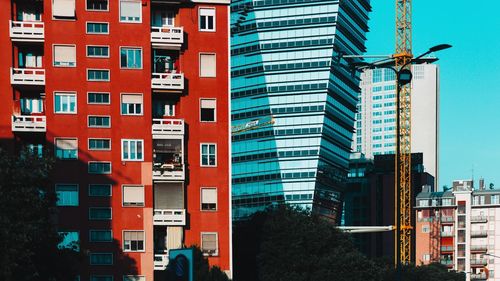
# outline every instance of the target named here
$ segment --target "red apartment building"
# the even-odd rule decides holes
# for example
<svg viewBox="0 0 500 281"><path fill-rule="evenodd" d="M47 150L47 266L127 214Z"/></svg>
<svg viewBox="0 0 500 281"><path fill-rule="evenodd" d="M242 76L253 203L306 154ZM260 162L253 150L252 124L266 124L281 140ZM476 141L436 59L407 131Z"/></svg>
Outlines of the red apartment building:
<svg viewBox="0 0 500 281"><path fill-rule="evenodd" d="M53 180L58 197L59 213L58 219L59 231L66 234L62 245L74 244L89 257L81 270L80 280L102 281L115 280L160 280L168 262L168 250L196 244L200 246L212 264L231 274L231 239L229 121L229 35L228 30L229 0L0 0L0 94L0 137L11 150L26 146L39 154L46 147L57 159Z"/></svg>

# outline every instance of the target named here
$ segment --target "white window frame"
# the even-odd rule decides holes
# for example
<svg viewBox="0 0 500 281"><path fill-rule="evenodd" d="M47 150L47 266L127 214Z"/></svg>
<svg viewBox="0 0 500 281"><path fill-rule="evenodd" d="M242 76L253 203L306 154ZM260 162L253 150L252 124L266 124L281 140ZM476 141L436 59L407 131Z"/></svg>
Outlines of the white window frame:
<svg viewBox="0 0 500 281"><path fill-rule="evenodd" d="M91 82L109 82L111 79L111 74L110 69L101 69L91 68L87 68L86 71L86 81ZM108 79L106 80L89 80L89 71L93 71L91 70L103 71L107 71L108 73Z"/></svg>
<svg viewBox="0 0 500 281"><path fill-rule="evenodd" d="M87 104L92 105L110 105L111 101L111 99L110 92L102 92L94 91L91 91L87 92L87 100L86 98ZM109 98L107 103L103 103L89 102L89 94L92 94L90 93L103 94L107 94Z"/></svg>
<svg viewBox="0 0 500 281"><path fill-rule="evenodd" d="M76 137L57 137L55 138L54 139L54 155L56 159L61 160L77 160L79 159L78 138ZM77 145L76 150L76 158L57 158L57 151L58 149L57 144L57 140L66 140L76 140Z"/></svg>
<svg viewBox="0 0 500 281"><path fill-rule="evenodd" d="M121 160L124 161L137 162L144 161L144 139L121 139ZM140 141L142 143L141 148L141 159L128 159L124 158L124 143L127 142L128 142L129 156L128 158L130 158L130 143L131 141L135 141L136 143L136 155L137 153L137 143Z"/></svg>
<svg viewBox="0 0 500 281"><path fill-rule="evenodd" d="M118 19L120 23L127 23L138 24L142 23L143 17L142 5L142 1L126 0L119 0L118 3L119 12L118 15ZM122 20L121 17L121 2L135 2L139 3L140 11L139 21Z"/></svg>
<svg viewBox="0 0 500 281"><path fill-rule="evenodd" d="M91 35L109 35L110 29L110 23L108 22L102 22L90 21L86 21L85 24L85 30L86 34ZM107 24L108 28L106 33L102 32L89 32L88 29L88 25L89 23L102 24Z"/></svg>
<svg viewBox="0 0 500 281"><path fill-rule="evenodd" d="M200 143L200 149L199 153L200 157L200 166L203 167L217 167L217 143ZM215 164L213 165L203 165L202 148L203 145L215 145ZM208 162L210 162L209 160L208 158ZM208 155L210 155L209 153Z"/></svg>
<svg viewBox="0 0 500 281"><path fill-rule="evenodd" d="M122 231L122 248L123 252L145 252L146 250L146 231L144 230L137 230L125 229L123 230ZM142 232L143 234L144 239L143 242L143 249L141 250L126 250L125 247L125 238L124 236L125 232Z"/></svg>
<svg viewBox="0 0 500 281"><path fill-rule="evenodd" d="M216 32L216 10L217 12L216 7L199 7L198 10L198 31L203 32ZM204 9L208 10L209 9L214 10L213 23L213 29L205 29L201 29L201 10L202 10ZM208 24L207 23L207 28L208 28Z"/></svg>
<svg viewBox="0 0 500 281"><path fill-rule="evenodd" d="M85 0L85 11L94 12L109 12L109 0L105 0L107 3L107 9L105 10L101 10L89 9L87 5L87 3L88 5L87 0Z"/></svg>
<svg viewBox="0 0 500 281"><path fill-rule="evenodd" d="M54 7L54 0L52 0L51 3L51 12L52 20L56 20L71 21L76 21L76 14L77 4L77 0L75 0L75 9L74 16L72 17L68 17L54 16L54 11L53 13Z"/></svg>
<svg viewBox="0 0 500 281"><path fill-rule="evenodd" d="M145 187L144 185L132 184L124 184L121 186L122 194L122 198L121 203L122 201L122 207L126 208L130 207L135 208L133 207L138 207L142 208L145 207ZM143 193L143 200L144 198L142 205L125 205L124 199L125 195L125 187L131 187L142 187Z"/></svg>
<svg viewBox="0 0 500 281"><path fill-rule="evenodd" d="M86 45L85 47L86 57L89 58L110 58L110 46L108 45ZM101 56L89 55L88 51L88 47L104 47L108 48L108 55L106 56Z"/></svg>
<svg viewBox="0 0 500 281"><path fill-rule="evenodd" d="M89 253L89 263L90 265L101 266L113 266L114 264L114 257L113 253L109 252L93 252ZM110 254L112 258L110 264L97 264L90 262L92 261L91 256L94 254ZM104 276L106 275L101 275Z"/></svg>
<svg viewBox="0 0 500 281"><path fill-rule="evenodd" d="M219 247L218 232L201 232L200 235L200 244L201 252L202 250L204 256L218 256L219 254ZM210 255L211 254L205 253L203 251L203 234L215 234L216 238L216 248L215 253Z"/></svg>
<svg viewBox="0 0 500 281"><path fill-rule="evenodd" d="M120 114L123 116L143 116L144 114L144 95L141 93L121 93L120 96ZM142 98L141 108L141 112L140 114L134 113L125 113L124 114L122 104L123 106L123 96L126 95L140 95Z"/></svg>
<svg viewBox="0 0 500 281"><path fill-rule="evenodd" d="M54 91L53 94L54 106L53 111L54 109L54 114L69 114L76 115L78 112L78 103L77 94L76 92L66 91ZM75 110L73 111L56 111L56 96L58 95L63 95L74 96L75 98ZM71 106L68 106L68 110L70 107Z"/></svg>
<svg viewBox="0 0 500 281"><path fill-rule="evenodd" d="M105 138L89 137L87 140L87 146L89 151L111 151L111 149L112 143L111 138ZM90 145L90 141L92 140L109 140L109 148L105 149L101 149L91 148Z"/></svg>
<svg viewBox="0 0 500 281"><path fill-rule="evenodd" d="M120 69L125 70L142 70L144 67L144 55L143 48L139 46L120 46L119 49L119 53L118 55L120 59L119 60L119 65ZM123 67L122 64L122 59L121 55L122 49L133 49L140 50L141 54L141 63L140 67L136 68Z"/></svg>
<svg viewBox="0 0 500 281"><path fill-rule="evenodd" d="M218 188L216 187L201 187L200 190L200 211L205 212L214 212L218 211L218 204L219 206L218 197ZM216 205L214 210L207 209L203 209L203 190L205 189L214 189L216 192Z"/></svg>
<svg viewBox="0 0 500 281"><path fill-rule="evenodd" d="M68 68L73 68L77 67L77 57L78 57L77 53L77 49L76 44L52 44L52 65L53 67ZM75 51L75 58L74 65L56 65L55 62L55 50L56 46L73 47L74 47Z"/></svg>
<svg viewBox="0 0 500 281"><path fill-rule="evenodd" d="M215 98L203 98L203 97L199 99L199 119L201 123L216 123L217 121L217 99ZM202 121L202 113L201 115L202 107L202 100L213 100L215 101L214 116L214 120L212 121Z"/></svg>
<svg viewBox="0 0 500 281"><path fill-rule="evenodd" d="M113 193L112 184L108 184L104 183L103 184L97 183L91 183L89 184L88 185L88 196L91 197L112 197ZM90 194L90 187L93 185L104 185L108 186L110 191L110 195L99 196L93 195Z"/></svg>
<svg viewBox="0 0 500 281"><path fill-rule="evenodd" d="M216 53L206 52L200 52L198 56L199 64L199 77L202 78L216 78L217 76L217 55ZM215 68L214 75L212 76L202 76L201 73L202 73L201 68L202 70L201 59L202 55L213 55L215 58Z"/></svg>
<svg viewBox="0 0 500 281"><path fill-rule="evenodd" d="M111 128L111 116L109 115L87 115L87 127L90 128ZM109 119L109 126L90 126L90 117L108 117Z"/></svg>
<svg viewBox="0 0 500 281"><path fill-rule="evenodd" d="M80 205L80 193L79 184L71 183L56 183L54 187L54 188L56 195L56 206L59 207L79 207ZM77 204L75 205L58 205L57 202L59 200L57 197L57 187L60 186L68 186L66 185L76 186L77 198Z"/></svg>
<svg viewBox="0 0 500 281"><path fill-rule="evenodd" d="M113 233L112 229L94 229L89 229L89 242L92 243L108 243L113 241ZM103 231L103 230L107 231L109 230L109 231L111 234L111 239L106 241L97 241L91 240L91 232L94 231Z"/></svg>
<svg viewBox="0 0 500 281"><path fill-rule="evenodd" d="M86 172L89 174L98 175L107 174L111 174L112 172L112 162L110 161L88 161L87 164L88 171ZM90 172L90 163L109 163L110 165L110 172L108 173L96 173Z"/></svg>

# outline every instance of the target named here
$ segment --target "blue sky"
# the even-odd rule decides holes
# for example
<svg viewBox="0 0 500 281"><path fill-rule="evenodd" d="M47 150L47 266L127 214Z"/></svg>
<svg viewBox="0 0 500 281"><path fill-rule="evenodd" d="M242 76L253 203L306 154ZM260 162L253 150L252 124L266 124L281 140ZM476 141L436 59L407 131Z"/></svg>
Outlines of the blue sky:
<svg viewBox="0 0 500 281"><path fill-rule="evenodd" d="M455 179L468 179L472 177L472 169L474 169L474 178L484 177L487 185L492 181L496 188L500 188L500 15L500 0L485 0L473 2L464 0L419 0L413 2L413 53L417 55L426 51L429 47L443 43L452 44L453 48L436 53L441 72L440 143L440 173L439 186L448 185ZM371 0L373 10L370 16L370 31L367 37L368 54L389 54L394 52L394 24L395 0Z"/></svg>

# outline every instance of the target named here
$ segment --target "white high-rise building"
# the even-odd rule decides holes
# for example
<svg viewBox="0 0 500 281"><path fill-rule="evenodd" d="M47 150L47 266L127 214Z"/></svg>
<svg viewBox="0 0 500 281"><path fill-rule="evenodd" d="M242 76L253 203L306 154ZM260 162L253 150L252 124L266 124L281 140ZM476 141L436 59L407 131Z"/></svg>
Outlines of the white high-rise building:
<svg viewBox="0 0 500 281"><path fill-rule="evenodd" d="M363 152L368 159L378 154L394 154L396 147L396 95L395 72L389 69L374 69L364 71L361 76L361 90L357 107L356 121L353 145L353 152ZM439 69L437 65L432 64L412 65L413 80L411 85L412 89L412 106L411 117L412 123L411 136L412 153L423 153L425 171L435 177L435 184L438 180L439 102Z"/></svg>

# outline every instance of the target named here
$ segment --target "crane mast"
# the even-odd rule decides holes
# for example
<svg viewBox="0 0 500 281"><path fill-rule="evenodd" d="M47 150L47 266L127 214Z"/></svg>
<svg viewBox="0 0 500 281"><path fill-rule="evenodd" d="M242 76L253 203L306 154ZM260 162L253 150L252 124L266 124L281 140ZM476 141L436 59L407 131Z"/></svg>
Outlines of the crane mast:
<svg viewBox="0 0 500 281"><path fill-rule="evenodd" d="M397 226L395 238L395 259L396 265L401 264L409 264L411 260L411 233L412 229L411 222L411 137L411 87L409 83L401 86L396 82L398 88L396 125L397 127L395 165L395 225ZM403 67L411 70L410 60L412 59L412 5L411 0L396 0L396 16L395 65L396 70L399 72Z"/></svg>

